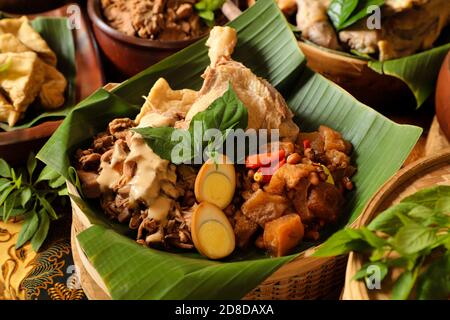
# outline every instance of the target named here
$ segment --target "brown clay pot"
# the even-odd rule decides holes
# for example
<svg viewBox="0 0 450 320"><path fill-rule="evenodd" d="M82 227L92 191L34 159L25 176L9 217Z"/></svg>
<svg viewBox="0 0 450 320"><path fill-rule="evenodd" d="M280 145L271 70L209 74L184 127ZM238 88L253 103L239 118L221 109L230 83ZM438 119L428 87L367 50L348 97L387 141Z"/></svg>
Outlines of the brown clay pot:
<svg viewBox="0 0 450 320"><path fill-rule="evenodd" d="M322 48L312 44L300 40L299 45L307 60L307 65L313 70L321 74L345 89L357 99L362 102L381 111L410 106L414 109L415 105L414 97L405 83L394 77L380 74L369 68L366 60L344 54L340 54L328 49Z"/></svg>
<svg viewBox="0 0 450 320"><path fill-rule="evenodd" d="M435 100L436 106L436 115L442 130L448 139L450 140L450 51L449 51L441 67L437 83Z"/></svg>
<svg viewBox="0 0 450 320"><path fill-rule="evenodd" d="M104 54L111 63L122 73L127 76L132 76L161 60L198 40L200 38L193 38L188 40L178 41L164 41L144 39L124 34L108 25L104 20L102 14L99 0L88 0L88 14L93 26L94 33L98 43Z"/></svg>

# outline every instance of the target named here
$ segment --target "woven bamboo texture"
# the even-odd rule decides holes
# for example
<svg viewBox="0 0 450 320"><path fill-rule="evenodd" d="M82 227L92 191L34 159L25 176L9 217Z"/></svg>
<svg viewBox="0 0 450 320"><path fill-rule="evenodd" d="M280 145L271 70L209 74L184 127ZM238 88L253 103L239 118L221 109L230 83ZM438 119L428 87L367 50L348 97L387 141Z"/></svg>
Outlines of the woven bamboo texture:
<svg viewBox="0 0 450 320"><path fill-rule="evenodd" d="M404 168L391 178L375 195L368 204L361 216L355 223L355 227L360 227L366 225L378 214L387 208L398 203L404 198L424 188L439 185L450 185L450 149L446 149L435 155L420 159ZM351 279L366 261L364 257L360 254L352 252L349 256L346 272L346 277L344 290L342 295L342 299L347 300L382 300L389 299L392 284L400 274L400 270L394 270L391 277L385 280L382 285L380 290L368 290L363 281L355 281Z"/></svg>

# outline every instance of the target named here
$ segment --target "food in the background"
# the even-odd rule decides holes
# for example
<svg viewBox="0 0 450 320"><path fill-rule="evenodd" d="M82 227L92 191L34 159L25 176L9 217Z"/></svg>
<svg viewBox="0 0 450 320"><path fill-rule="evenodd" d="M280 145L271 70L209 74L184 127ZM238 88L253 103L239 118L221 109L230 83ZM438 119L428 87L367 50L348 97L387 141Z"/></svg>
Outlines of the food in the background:
<svg viewBox="0 0 450 320"><path fill-rule="evenodd" d="M32 27L25 16L21 18L0 20L0 86L1 90L0 97L0 121L6 122L12 127L22 118L30 105L37 99L42 107L46 109L55 109L61 107L64 103L64 94L67 84L66 78L56 69L57 57L44 40Z"/></svg>
<svg viewBox="0 0 450 320"><path fill-rule="evenodd" d="M109 25L123 33L129 35L147 39L171 41L181 40L185 40L201 36L209 29L197 12L195 6L200 1L192 0L101 0L104 18L105 17Z"/></svg>
<svg viewBox="0 0 450 320"><path fill-rule="evenodd" d="M191 228L192 238L196 249L202 254L211 259L221 259L231 254L235 248L235 238L231 224L224 213L216 206L207 202L201 202L195 209L192 216Z"/></svg>
<svg viewBox="0 0 450 320"><path fill-rule="evenodd" d="M299 0L298 3L297 24L304 38L309 40L319 45L332 49L338 50L341 48L338 39L337 35L331 23L327 14L327 9L330 3L330 0L314 0L310 1L306 0Z"/></svg>
<svg viewBox="0 0 450 320"><path fill-rule="evenodd" d="M137 241L143 245L154 247L191 249L195 246L199 252L212 259L220 259L230 254L236 246L245 250L252 244L277 256L288 254L304 239L317 240L320 236L319 231L327 224L334 223L342 212L345 192L354 188L350 178L356 170L350 165L351 144L343 139L341 134L322 125L317 132L303 133L293 121L293 115L280 93L267 81L257 77L250 69L230 58L238 39L235 30L228 27L214 27L207 42L211 64L204 73L204 83L200 91L171 89L165 80L161 79L156 82L136 119L114 119L109 125L106 132L98 134L89 148L76 152L76 168L81 181L84 195L89 198L100 198L100 204L107 215L137 231ZM177 161L172 158L172 134L181 132L190 137L197 120L203 129L216 129L225 135L228 129L278 129L281 141L273 141L262 146L260 154L246 154L245 164L232 164L223 156L217 153L200 167L185 161ZM183 160L192 160L192 153Z"/></svg>
<svg viewBox="0 0 450 320"><path fill-rule="evenodd" d="M382 61L406 56L431 48L440 35L442 31L450 22L450 2L446 0L417 0L401 1L389 0L384 2L379 0L376 4L381 6L381 15L380 19L381 29L373 28L369 29L367 23L368 7L361 8L357 1L350 1L357 5L354 7L342 5L346 1L326 0L297 0L298 4L297 23L303 37L321 46L338 50L346 50L375 57Z"/></svg>

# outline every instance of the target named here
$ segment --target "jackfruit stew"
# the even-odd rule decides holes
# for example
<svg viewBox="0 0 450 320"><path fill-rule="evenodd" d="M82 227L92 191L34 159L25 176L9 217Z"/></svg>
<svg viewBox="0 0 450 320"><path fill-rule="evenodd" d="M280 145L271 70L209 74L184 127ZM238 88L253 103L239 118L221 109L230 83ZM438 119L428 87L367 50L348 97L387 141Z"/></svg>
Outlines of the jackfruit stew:
<svg viewBox="0 0 450 320"><path fill-rule="evenodd" d="M25 16L20 18L6 18L0 20L0 122L7 122L10 127L14 126L19 120L23 118L29 106L38 98L41 107L47 110L53 110L62 107L65 100L64 93L67 86L67 79L56 69L57 57L39 33L34 30Z"/></svg>
<svg viewBox="0 0 450 320"><path fill-rule="evenodd" d="M353 189L351 178L356 169L351 164L352 145L343 139L340 133L321 125L316 132L302 132L292 119L293 115L280 93L264 79L259 78L248 68L231 58L237 40L236 31L229 27L214 27L207 42L211 64L203 73L204 83L199 91L187 89L172 90L164 79L159 79L152 88L138 116L134 120L126 118L112 120L105 131L95 136L88 148L77 150L73 158L85 198L98 199L105 214L136 231L137 242L145 246L167 249L176 248L187 250L195 249L210 259L225 258L237 248L244 250L254 246L266 250L275 257L290 254L303 239L318 240L324 226L334 223L343 212L345 193ZM201 121L203 127L214 127L226 133L229 128L274 132L278 129L279 137L261 145L257 153L247 153L244 161L235 161L227 155L211 153L208 160L197 165L175 160L170 156L170 134L174 132L193 134L194 121ZM212 113L214 120L208 120Z"/></svg>
<svg viewBox="0 0 450 320"><path fill-rule="evenodd" d="M389 0L381 1L333 0L284 0L277 1L281 9L287 14L291 14L297 10L296 21L303 38L323 47L350 52L360 55L369 55L382 61L404 57L432 48L450 21L450 0ZM379 6L381 15L376 17L377 12L373 10L372 5Z"/></svg>
<svg viewBox="0 0 450 320"><path fill-rule="evenodd" d="M166 41L189 40L187 39L196 38L206 33L209 29L208 25L204 21L206 17L213 24L214 16L213 11L208 11L208 16L201 15L196 8L200 6L203 1L191 0L101 0L101 4L103 15L106 21L110 26L123 33L130 36L135 36L146 39Z"/></svg>

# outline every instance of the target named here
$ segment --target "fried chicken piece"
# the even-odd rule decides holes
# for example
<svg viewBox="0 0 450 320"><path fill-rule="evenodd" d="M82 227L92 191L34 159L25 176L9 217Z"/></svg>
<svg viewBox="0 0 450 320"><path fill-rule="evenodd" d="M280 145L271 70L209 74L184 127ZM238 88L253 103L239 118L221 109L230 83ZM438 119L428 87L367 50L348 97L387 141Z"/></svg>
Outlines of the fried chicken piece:
<svg viewBox="0 0 450 320"><path fill-rule="evenodd" d="M280 93L265 80L257 77L252 71L240 63L232 60L231 55L232 54L237 42L236 30L229 27L214 27L211 31L207 44L209 48L209 56L211 63L203 75L204 82L196 100L193 104L186 116L185 127L188 127L189 123L197 113L203 111L210 106L212 102L222 95L227 90L230 83L239 98L248 110L248 128L261 129L279 129L280 139L289 140L293 141L297 136L299 129L292 119L293 115Z"/></svg>

